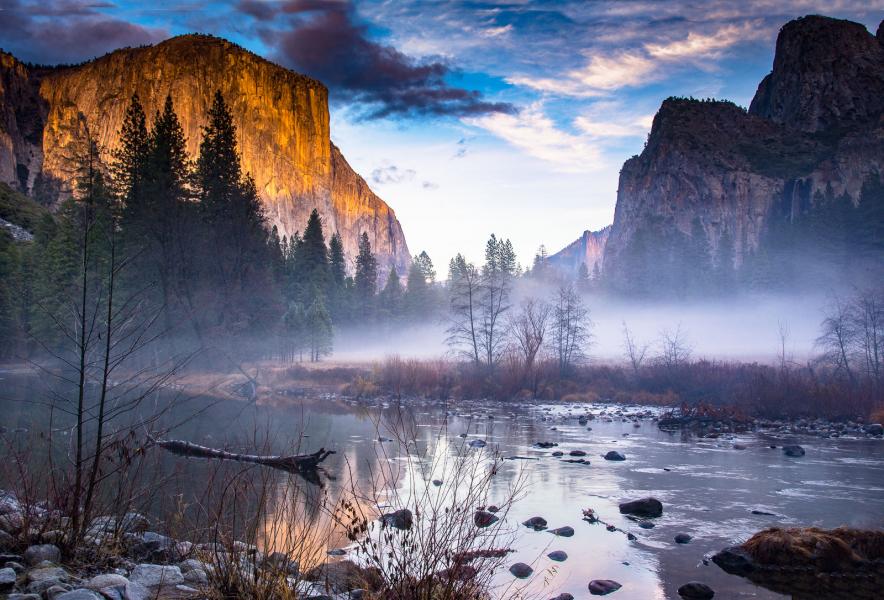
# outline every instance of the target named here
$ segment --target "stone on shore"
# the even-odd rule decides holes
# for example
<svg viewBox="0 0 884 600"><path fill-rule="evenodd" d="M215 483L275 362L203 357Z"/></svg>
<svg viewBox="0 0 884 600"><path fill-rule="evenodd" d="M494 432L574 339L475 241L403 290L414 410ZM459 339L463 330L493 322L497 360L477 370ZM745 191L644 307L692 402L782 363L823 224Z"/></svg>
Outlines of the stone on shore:
<svg viewBox="0 0 884 600"><path fill-rule="evenodd" d="M663 507L661 502L655 498L651 497L647 497L641 499L624 502L619 505L619 509L622 514L629 514L641 517L660 517L663 512Z"/></svg>

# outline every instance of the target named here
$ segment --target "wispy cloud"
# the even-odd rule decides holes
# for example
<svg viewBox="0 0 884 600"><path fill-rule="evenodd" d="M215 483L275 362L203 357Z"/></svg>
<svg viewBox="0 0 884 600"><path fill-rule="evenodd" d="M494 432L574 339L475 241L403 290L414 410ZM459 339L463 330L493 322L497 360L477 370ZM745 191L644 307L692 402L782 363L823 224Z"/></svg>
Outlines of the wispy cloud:
<svg viewBox="0 0 884 600"><path fill-rule="evenodd" d="M583 67L571 70L558 77L540 77L515 76L507 79L510 83L541 91L563 95L588 97L601 96L625 87L635 87L656 82L670 75L672 70L688 64L707 70L715 67L707 61L719 58L724 51L738 44L754 40L768 34L756 23L747 22L739 25L730 25L722 27L709 35L689 31L685 37L664 43L648 43L637 49L616 51L610 54L592 53Z"/></svg>
<svg viewBox="0 0 884 600"><path fill-rule="evenodd" d="M566 172L589 172L598 170L604 167L600 149L589 137L571 133L557 126L553 119L544 113L542 102L536 102L522 110L517 114L497 114L464 120L469 124L483 129L499 137L533 157L549 162L558 170Z"/></svg>
<svg viewBox="0 0 884 600"><path fill-rule="evenodd" d="M396 184L413 180L417 172L412 169L404 169L392 164L387 164L374 169L371 174L371 180L377 185Z"/></svg>

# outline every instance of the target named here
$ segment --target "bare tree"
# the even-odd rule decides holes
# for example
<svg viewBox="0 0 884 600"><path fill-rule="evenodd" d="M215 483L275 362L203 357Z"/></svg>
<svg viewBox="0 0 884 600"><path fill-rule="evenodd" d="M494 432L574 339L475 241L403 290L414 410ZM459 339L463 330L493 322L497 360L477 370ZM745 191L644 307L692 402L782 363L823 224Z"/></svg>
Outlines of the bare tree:
<svg viewBox="0 0 884 600"><path fill-rule="evenodd" d="M557 362L560 376L564 376L572 369L574 365L586 358L586 349L591 342L592 336L590 331L593 324L589 317L589 312L584 306L582 300L571 284L560 286L553 300L551 334L552 352Z"/></svg>
<svg viewBox="0 0 884 600"><path fill-rule="evenodd" d="M536 392L535 361L544 342L552 310L548 303L530 298L522 303L519 311L509 321L509 328L510 334L518 348L522 359L523 367L523 381L531 386L532 390Z"/></svg>
<svg viewBox="0 0 884 600"><path fill-rule="evenodd" d="M623 321L624 348L626 356L633 370L635 376L638 376L640 370L650 346L646 343L642 344L637 341L628 327L625 321Z"/></svg>
<svg viewBox="0 0 884 600"><path fill-rule="evenodd" d="M693 350L688 340L686 333L679 324L674 331L669 329L665 329L661 332L660 337L661 351L657 358L658 363L673 371L678 369L690 360Z"/></svg>
<svg viewBox="0 0 884 600"><path fill-rule="evenodd" d="M857 346L862 359L864 375L872 380L876 385L880 384L884 368L884 346L884 290L870 288L857 291L852 301L852 310L853 330Z"/></svg>
<svg viewBox="0 0 884 600"><path fill-rule="evenodd" d="M778 358L781 373L786 373L791 362L791 358L787 353L786 347L791 335L791 331L788 322L784 321L778 321L778 337L779 343Z"/></svg>
<svg viewBox="0 0 884 600"><path fill-rule="evenodd" d="M857 340L857 333L854 328L855 320L851 304L836 296L829 302L822 325L822 331L816 342L823 352L823 359L831 364L838 374L842 373L853 383L854 375L851 365L853 358L854 346Z"/></svg>

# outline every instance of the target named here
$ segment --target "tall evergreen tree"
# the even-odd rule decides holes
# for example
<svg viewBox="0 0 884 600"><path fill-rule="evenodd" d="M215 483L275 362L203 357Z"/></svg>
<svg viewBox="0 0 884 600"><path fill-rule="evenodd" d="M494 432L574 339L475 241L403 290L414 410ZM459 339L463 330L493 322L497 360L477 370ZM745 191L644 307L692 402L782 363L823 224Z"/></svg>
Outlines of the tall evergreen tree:
<svg viewBox="0 0 884 600"><path fill-rule="evenodd" d="M363 232L360 238L359 249L356 261L356 271L354 280L357 308L363 316L369 316L373 314L375 296L377 287L378 271L377 261L371 250L371 245L367 233Z"/></svg>
<svg viewBox="0 0 884 600"><path fill-rule="evenodd" d="M314 288L324 292L328 289L330 281L328 249L325 242L322 219L317 209L314 208L309 216L299 249L299 257L303 290L307 295L304 300L313 292Z"/></svg>
<svg viewBox="0 0 884 600"><path fill-rule="evenodd" d="M345 317L347 312L346 263L342 241L340 236L336 231L330 239L328 255L329 261L329 283L328 292L330 311L334 321Z"/></svg>
<svg viewBox="0 0 884 600"><path fill-rule="evenodd" d="M403 291L400 279L395 267L391 267L384 287L380 295L380 306L384 313L385 317L391 320L395 320L401 318L403 309Z"/></svg>
<svg viewBox="0 0 884 600"><path fill-rule="evenodd" d="M145 187L149 157L151 149L151 141L147 126L146 117L138 95L134 93L125 114L123 124L119 133L119 146L112 154L111 172L116 190L127 211L136 215L143 207L145 200Z"/></svg>

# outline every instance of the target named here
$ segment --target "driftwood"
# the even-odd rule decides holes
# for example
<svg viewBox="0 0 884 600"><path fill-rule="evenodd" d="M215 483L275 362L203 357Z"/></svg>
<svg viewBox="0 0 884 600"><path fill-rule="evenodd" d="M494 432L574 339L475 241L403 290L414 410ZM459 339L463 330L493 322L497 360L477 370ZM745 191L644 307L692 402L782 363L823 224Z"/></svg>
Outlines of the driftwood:
<svg viewBox="0 0 884 600"><path fill-rule="evenodd" d="M182 456L210 459L226 460L258 464L300 475L310 482L319 485L320 481L317 473L320 463L336 452L322 448L315 452L310 454L286 456L257 455L234 453L204 446L181 440L161 440L151 439L153 443L167 451Z"/></svg>

